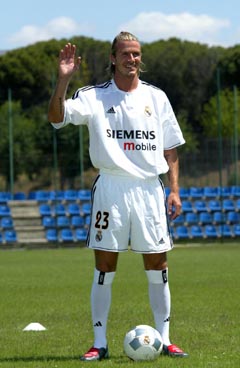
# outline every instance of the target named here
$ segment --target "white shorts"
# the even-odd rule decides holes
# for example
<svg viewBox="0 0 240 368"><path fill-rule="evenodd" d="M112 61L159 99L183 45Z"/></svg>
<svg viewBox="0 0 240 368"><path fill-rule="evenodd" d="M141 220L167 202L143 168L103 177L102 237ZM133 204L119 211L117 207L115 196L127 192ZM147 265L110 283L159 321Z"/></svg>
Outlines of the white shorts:
<svg viewBox="0 0 240 368"><path fill-rule="evenodd" d="M158 177L149 179L140 179L127 176L111 175L104 173L100 173L95 182L92 189L92 209L91 222L87 242L88 247L94 249L116 252L126 251L130 247L133 251L141 253L160 253L168 251L173 247L172 239L170 233L166 210L165 192L162 182Z"/></svg>

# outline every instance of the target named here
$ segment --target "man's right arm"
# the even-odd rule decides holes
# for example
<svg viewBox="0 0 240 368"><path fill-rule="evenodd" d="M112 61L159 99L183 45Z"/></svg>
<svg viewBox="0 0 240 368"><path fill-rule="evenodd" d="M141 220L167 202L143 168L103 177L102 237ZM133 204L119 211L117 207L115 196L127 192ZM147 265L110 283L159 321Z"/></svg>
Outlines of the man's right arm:
<svg viewBox="0 0 240 368"><path fill-rule="evenodd" d="M48 120L52 123L59 123L63 121L64 117L64 103L69 82L70 81L58 79L56 87L54 92L50 99L48 111Z"/></svg>
<svg viewBox="0 0 240 368"><path fill-rule="evenodd" d="M63 121L64 117L64 103L66 96L68 86L72 76L79 68L81 61L81 57L75 57L76 51L76 46L69 43L60 51L59 58L59 68L58 72L59 76L55 90L51 98L49 103L48 116L48 120L52 123L59 123Z"/></svg>

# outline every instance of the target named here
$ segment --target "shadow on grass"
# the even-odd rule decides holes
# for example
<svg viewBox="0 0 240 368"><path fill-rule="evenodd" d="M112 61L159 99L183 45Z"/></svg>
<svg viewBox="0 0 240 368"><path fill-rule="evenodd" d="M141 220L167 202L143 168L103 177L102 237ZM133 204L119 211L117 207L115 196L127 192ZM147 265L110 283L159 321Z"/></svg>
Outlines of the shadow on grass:
<svg viewBox="0 0 240 368"><path fill-rule="evenodd" d="M36 362L59 361L65 361L80 360L80 355L76 356L29 356L23 357L19 356L11 357L0 357L0 362Z"/></svg>
<svg viewBox="0 0 240 368"><path fill-rule="evenodd" d="M21 362L44 362L57 361L61 362L70 361L80 361L80 355L76 355L78 356L27 356L23 357L19 356L11 357L0 357L0 363L9 362L16 362L14 363ZM111 360L118 364L122 364L126 363L126 358L124 355L119 357L111 356L109 360L108 358L106 361Z"/></svg>

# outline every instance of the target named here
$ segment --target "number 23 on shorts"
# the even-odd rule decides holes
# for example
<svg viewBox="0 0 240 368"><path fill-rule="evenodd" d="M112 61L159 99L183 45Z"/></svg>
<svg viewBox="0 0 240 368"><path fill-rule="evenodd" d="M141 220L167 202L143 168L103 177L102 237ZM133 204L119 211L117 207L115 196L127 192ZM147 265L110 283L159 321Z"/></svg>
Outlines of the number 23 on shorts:
<svg viewBox="0 0 240 368"><path fill-rule="evenodd" d="M109 224L109 212L103 211L104 212L99 211L96 213L96 217L95 228L99 229L103 229L103 230L108 228Z"/></svg>

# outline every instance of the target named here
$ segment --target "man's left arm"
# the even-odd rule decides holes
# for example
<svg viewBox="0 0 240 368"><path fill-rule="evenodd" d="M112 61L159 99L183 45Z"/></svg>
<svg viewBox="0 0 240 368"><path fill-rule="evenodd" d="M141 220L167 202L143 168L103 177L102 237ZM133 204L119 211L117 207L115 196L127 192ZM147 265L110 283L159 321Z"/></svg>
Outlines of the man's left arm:
<svg viewBox="0 0 240 368"><path fill-rule="evenodd" d="M179 186L178 182L179 176L179 162L178 157L177 150L175 147L174 149L166 150L164 152L164 156L168 164L169 168L169 170L167 174L169 182L170 190L170 192L167 201L168 210L168 214L171 220L173 220L179 216L181 212L181 200L179 194Z"/></svg>

